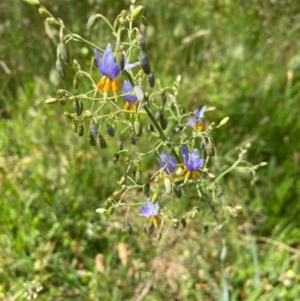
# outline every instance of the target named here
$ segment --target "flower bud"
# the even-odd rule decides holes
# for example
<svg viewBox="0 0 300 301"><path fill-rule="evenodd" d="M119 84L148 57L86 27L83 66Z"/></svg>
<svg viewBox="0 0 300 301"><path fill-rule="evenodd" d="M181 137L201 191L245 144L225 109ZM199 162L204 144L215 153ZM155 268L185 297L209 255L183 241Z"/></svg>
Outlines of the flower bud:
<svg viewBox="0 0 300 301"><path fill-rule="evenodd" d="M185 218L184 217L181 219L181 223L184 228L185 228L187 223Z"/></svg>
<svg viewBox="0 0 300 301"><path fill-rule="evenodd" d="M135 120L133 124L133 130L135 135L137 136L141 136L142 134L142 124L137 120Z"/></svg>
<svg viewBox="0 0 300 301"><path fill-rule="evenodd" d="M118 182L119 185L123 185L124 184L126 180L126 176L122 176L120 180Z"/></svg>
<svg viewBox="0 0 300 301"><path fill-rule="evenodd" d="M90 135L93 136L93 137L96 142L98 135L98 125L96 123L92 122L90 126Z"/></svg>
<svg viewBox="0 0 300 301"><path fill-rule="evenodd" d="M160 114L159 122L162 129L163 130L165 130L167 128L168 122L166 115L163 113Z"/></svg>
<svg viewBox="0 0 300 301"><path fill-rule="evenodd" d="M87 30L89 30L96 26L98 20L100 16L99 14L95 15L94 15L89 18L86 26Z"/></svg>
<svg viewBox="0 0 300 301"><path fill-rule="evenodd" d="M134 145L136 145L136 138L133 136L131 136L130 139L130 143Z"/></svg>
<svg viewBox="0 0 300 301"><path fill-rule="evenodd" d="M141 53L140 60L141 66L145 74L150 74L151 70L147 54L143 51Z"/></svg>
<svg viewBox="0 0 300 301"><path fill-rule="evenodd" d="M59 101L55 98L49 98L51 99L46 99L45 102L45 104L53 104Z"/></svg>
<svg viewBox="0 0 300 301"><path fill-rule="evenodd" d="M73 107L75 112L78 117L80 116L83 110L83 104L81 100L75 99L74 104L73 102Z"/></svg>
<svg viewBox="0 0 300 301"><path fill-rule="evenodd" d="M179 198L183 197L182 196L182 191L181 187L177 186L175 186L173 190L174 190L175 195Z"/></svg>
<svg viewBox="0 0 300 301"><path fill-rule="evenodd" d="M148 79L150 87L153 88L155 84L155 78L153 73L151 71L148 75Z"/></svg>
<svg viewBox="0 0 300 301"><path fill-rule="evenodd" d="M146 53L147 51L146 50L146 46L144 38L142 34L139 34L139 43L142 50L143 51Z"/></svg>
<svg viewBox="0 0 300 301"><path fill-rule="evenodd" d="M126 229L128 233L128 234L132 234L133 232L132 226L128 223L126 225Z"/></svg>
<svg viewBox="0 0 300 301"><path fill-rule="evenodd" d="M51 13L45 8L44 7L40 7L38 10L39 13L43 18L52 17Z"/></svg>
<svg viewBox="0 0 300 301"><path fill-rule="evenodd" d="M101 149L102 148L107 148L107 143L104 137L102 136L104 135L99 134L98 136Z"/></svg>
<svg viewBox="0 0 300 301"><path fill-rule="evenodd" d="M84 134L84 128L83 124L80 124L78 127L77 131L79 136L83 136Z"/></svg>
<svg viewBox="0 0 300 301"><path fill-rule="evenodd" d="M22 0L25 2L31 5L36 6L40 5L40 2L37 0Z"/></svg>
<svg viewBox="0 0 300 301"><path fill-rule="evenodd" d="M138 184L142 183L141 182L141 175L142 177L141 171L139 166L137 166L136 169L133 174L134 174L135 182Z"/></svg>
<svg viewBox="0 0 300 301"><path fill-rule="evenodd" d="M93 135L91 134L89 137L89 144L92 146L96 146L96 141Z"/></svg>
<svg viewBox="0 0 300 301"><path fill-rule="evenodd" d="M138 6L132 10L132 12L131 16L132 20L136 20L140 18L142 15L144 11L144 6L140 5Z"/></svg>
<svg viewBox="0 0 300 301"><path fill-rule="evenodd" d="M144 184L143 188L143 192L145 195L145 196L149 197L150 186L149 182L148 182Z"/></svg>
<svg viewBox="0 0 300 301"><path fill-rule="evenodd" d="M165 191L168 195L169 194L172 192L172 186L171 181L169 177L165 177L164 180Z"/></svg>
<svg viewBox="0 0 300 301"><path fill-rule="evenodd" d="M60 75L63 80L64 78L64 76L62 64L60 59L57 59L56 62L56 68Z"/></svg>
<svg viewBox="0 0 300 301"><path fill-rule="evenodd" d="M61 42L59 44L58 42L57 49L57 59L62 59L65 64L69 63L69 57L68 52L66 46L66 44Z"/></svg>
<svg viewBox="0 0 300 301"><path fill-rule="evenodd" d="M113 162L116 164L119 160L119 153L115 153L113 157Z"/></svg>
<svg viewBox="0 0 300 301"><path fill-rule="evenodd" d="M145 229L146 234L150 236L151 235L153 234L154 229L154 225L152 224L147 227Z"/></svg>
<svg viewBox="0 0 300 301"><path fill-rule="evenodd" d="M106 129L105 127L106 132L109 136L114 137L115 135L115 130L113 126L109 124L106 124Z"/></svg>
<svg viewBox="0 0 300 301"><path fill-rule="evenodd" d="M69 119L73 119L72 113L71 115L69 112L64 112L64 115Z"/></svg>
<svg viewBox="0 0 300 301"><path fill-rule="evenodd" d="M157 203L157 202L159 198L159 194L157 190L153 195L152 198L152 202L153 204Z"/></svg>
<svg viewBox="0 0 300 301"><path fill-rule="evenodd" d="M207 143L205 145L204 152L206 156L211 156L211 157L215 156L215 147L212 139L209 139Z"/></svg>
<svg viewBox="0 0 300 301"><path fill-rule="evenodd" d="M72 123L72 127L75 133L77 133L78 129L78 124L73 118Z"/></svg>
<svg viewBox="0 0 300 301"><path fill-rule="evenodd" d="M115 51L114 55L115 53L115 58L118 65L121 71L125 70L124 69L125 63L125 58L123 53L119 45L118 48L117 46Z"/></svg>

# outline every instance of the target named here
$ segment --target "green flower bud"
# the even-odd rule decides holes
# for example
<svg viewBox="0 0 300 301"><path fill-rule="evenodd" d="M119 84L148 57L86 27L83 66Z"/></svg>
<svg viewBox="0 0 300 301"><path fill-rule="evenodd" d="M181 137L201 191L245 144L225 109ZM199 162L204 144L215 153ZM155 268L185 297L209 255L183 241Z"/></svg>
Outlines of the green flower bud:
<svg viewBox="0 0 300 301"><path fill-rule="evenodd" d="M131 16L132 20L134 20L139 19L142 15L144 11L144 6L141 5L137 6L137 7L133 9Z"/></svg>
<svg viewBox="0 0 300 301"><path fill-rule="evenodd" d="M48 17L47 19L46 17L46 22L50 25L57 26L55 27L60 27L61 25L62 24L53 17Z"/></svg>
<svg viewBox="0 0 300 301"><path fill-rule="evenodd" d="M159 194L157 190L153 195L152 198L152 203L154 204L158 201L159 197Z"/></svg>
<svg viewBox="0 0 300 301"><path fill-rule="evenodd" d="M142 174L139 166L137 166L135 171L133 172L135 180L136 183L139 184L141 183L141 180Z"/></svg>
<svg viewBox="0 0 300 301"><path fill-rule="evenodd" d="M46 99L45 102L45 104L53 104L59 101L55 98L49 98L51 99Z"/></svg>
<svg viewBox="0 0 300 301"><path fill-rule="evenodd" d="M96 23L97 25L97 20L99 19L100 15L98 14L96 15L94 15L89 18L86 26L87 30L89 30L94 27L95 27Z"/></svg>
<svg viewBox="0 0 300 301"><path fill-rule="evenodd" d="M124 70L125 62L125 58L123 53L120 47L121 46L117 46L114 55L115 53L115 58L118 65L121 71Z"/></svg>
<svg viewBox="0 0 300 301"><path fill-rule="evenodd" d="M39 14L44 18L50 17L51 18L52 16L50 12L45 8L44 7L40 7L38 10Z"/></svg>
<svg viewBox="0 0 300 301"><path fill-rule="evenodd" d="M135 135L137 136L141 136L142 134L142 124L137 120L135 120L133 124L133 130Z"/></svg>
<svg viewBox="0 0 300 301"><path fill-rule="evenodd" d="M64 115L69 119L73 119L72 113L71 115L69 112L64 112Z"/></svg>
<svg viewBox="0 0 300 301"><path fill-rule="evenodd" d="M126 176L122 176L118 183L119 185L123 185L124 184L126 180Z"/></svg>
<svg viewBox="0 0 300 301"><path fill-rule="evenodd" d="M31 5L36 6L40 5L40 2L37 0L22 0L25 2Z"/></svg>

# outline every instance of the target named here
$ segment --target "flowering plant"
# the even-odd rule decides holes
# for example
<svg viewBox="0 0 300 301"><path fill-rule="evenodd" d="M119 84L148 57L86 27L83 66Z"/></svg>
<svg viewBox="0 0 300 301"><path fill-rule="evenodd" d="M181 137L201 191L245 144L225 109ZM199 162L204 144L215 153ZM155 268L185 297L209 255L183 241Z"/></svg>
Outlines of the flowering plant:
<svg viewBox="0 0 300 301"><path fill-rule="evenodd" d="M40 13L48 23L57 29L58 37L56 67L60 75L64 77L65 69L73 70L74 76L70 90L59 89L55 97L45 100L46 104L69 103L72 107L64 113L71 123L78 136L86 136L90 145L94 147L107 148L113 145L117 150L112 156L113 162L123 167L123 174L117 179L115 192L107 198L96 212L108 216L127 207L126 220L127 229L132 229L129 211L134 210L147 221L147 233L153 233L157 228L160 235L163 227L168 221L176 229L180 225L185 226L188 220L194 217L199 210L201 202L206 202L214 213L215 205L219 203L220 179L240 164L253 173L257 167L244 164L243 157L248 147L242 148L236 161L216 174L213 167L214 163L211 159L216 153L212 132L228 123L228 116L217 123L210 121L209 113L215 109L207 103L199 103L192 113L186 112L178 97L181 78L179 74L171 86L162 86L160 78L162 74L152 72L151 51L145 42L147 22L143 7L132 0L128 10L122 10L112 24L102 13L91 16L87 23L87 30L95 30L98 21L104 22L112 32L110 42L89 41L67 29L62 20L54 16L36 0L24 0L38 7ZM76 59L70 59L68 49L70 43L79 41L89 48L92 67L90 71L84 71ZM176 198L180 199L185 193L190 194L195 191L193 205L184 212L174 213L172 207ZM152 167L147 169L145 164L147 160L155 163ZM90 85L78 85L87 80Z"/></svg>

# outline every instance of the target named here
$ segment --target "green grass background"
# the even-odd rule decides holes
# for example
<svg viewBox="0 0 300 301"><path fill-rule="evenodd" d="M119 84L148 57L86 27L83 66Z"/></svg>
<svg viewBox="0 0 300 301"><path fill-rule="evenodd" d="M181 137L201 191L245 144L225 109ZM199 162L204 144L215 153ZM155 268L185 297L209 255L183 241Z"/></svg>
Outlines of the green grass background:
<svg viewBox="0 0 300 301"><path fill-rule="evenodd" d="M237 172L227 176L223 182L226 206L242 205L244 210L235 217L230 217L223 233L210 226L213 222L210 213L201 213L183 229L166 228L160 241L147 236L143 230L143 221L137 216L133 235L126 234L122 217L116 215L109 219L98 215L94 212L114 190L121 173L111 161L111 151L90 147L85 139L75 136L63 113L66 108L59 106L46 106L43 101L59 89L71 86L71 75L61 82L55 69L57 36L47 27L35 8L20 1L2 0L0 4L0 250L0 300L29 300L37 295L37 300L249 300L300 300L300 226L299 222L300 208L300 150L299 143L300 121L300 3L290 0L253 0L143 1L150 24L147 30L150 57L155 75L164 83L171 83L179 73L184 78L179 94L185 107L191 109L206 104L216 106L215 120L230 116L230 122L214 136L221 168L228 166L237 156L233 149L249 141L252 145L246 158L254 164L265 160L269 165L258 171L256 184L251 185L249 176ZM108 31L103 28L88 34L85 30L86 22L93 13L102 12L112 21L121 9L128 7L128 1L89 0L41 1L73 31L82 33L88 38L105 43L109 40ZM70 54L85 67L89 68L91 52L77 44ZM219 261L224 239L227 246L225 262ZM189 199L183 198L180 203L183 211Z"/></svg>

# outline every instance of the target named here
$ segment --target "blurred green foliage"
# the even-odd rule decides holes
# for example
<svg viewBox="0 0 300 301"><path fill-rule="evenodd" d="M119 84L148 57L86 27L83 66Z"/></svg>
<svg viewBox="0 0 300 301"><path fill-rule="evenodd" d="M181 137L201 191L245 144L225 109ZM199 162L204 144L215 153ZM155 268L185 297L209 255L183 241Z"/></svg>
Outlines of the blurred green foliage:
<svg viewBox="0 0 300 301"><path fill-rule="evenodd" d="M46 107L43 102L47 96L54 94L57 88L70 85L68 74L66 80L60 81L55 69L55 54L58 37L44 22L35 9L21 1L3 0L0 7L0 147L0 300L27 300L42 284L43 290L37 294L39 300L226 300L226 293L230 294L230 300L297 300L300 296L299 253L300 175L299 122L300 60L299 46L300 4L296 1L287 0L237 1L230 0L198 1L144 1L149 24L146 33L154 72L161 82L172 82L178 73L184 78L181 89L182 101L189 110L204 104L216 106L219 117L230 116L230 124L215 136L221 166L229 165L235 155L234 148L247 142L253 143L247 158L252 162L268 161L268 166L258 172L259 177L254 185L250 185L250 176L238 173L225 177L224 194L230 205L242 205L245 209L232 222L223 238L213 227L211 217L202 215L180 231L166 230L161 241L155 241L142 233L142 226L129 237L119 219L106 219L95 214L95 209L115 188L119 173L118 166L112 164L110 151L90 148L85 141L74 135L59 106ZM105 46L108 38L107 28L86 33L85 26L90 15L101 11L112 21L121 9L129 5L126 1L90 0L54 0L50 3L40 1L73 30ZM78 44L71 51L71 56L79 60L82 66L89 68L92 51ZM226 265L222 271L219 258L224 237L227 243Z"/></svg>

